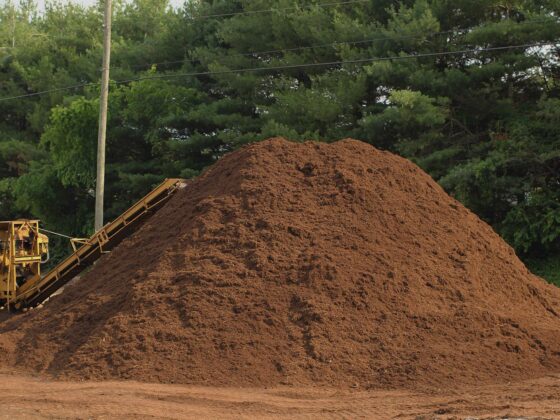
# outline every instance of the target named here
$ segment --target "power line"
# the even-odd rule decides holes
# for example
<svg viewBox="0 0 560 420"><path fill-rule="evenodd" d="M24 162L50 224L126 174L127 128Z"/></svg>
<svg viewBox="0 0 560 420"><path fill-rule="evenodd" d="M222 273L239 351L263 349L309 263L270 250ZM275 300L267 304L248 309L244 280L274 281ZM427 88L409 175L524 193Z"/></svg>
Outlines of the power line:
<svg viewBox="0 0 560 420"><path fill-rule="evenodd" d="M459 28L443 31L423 33L417 33L413 35L387 36L351 41L336 41L331 43L317 44L306 46L270 50L258 51L254 51L245 53L231 54L220 58L226 58L243 56L264 55L286 52L299 51L319 48L323 48L340 45L354 45L372 43L376 41L410 39L415 39L439 35L464 32L470 29L475 29L484 28L484 26L476 28ZM156 62L133 66L128 67L131 69L148 68L152 66L176 64L195 61L191 59L183 59L181 60L160 62ZM543 19L527 20L520 22L516 22L516 25L521 25L533 23L552 22L558 23L556 19L544 18ZM125 68L116 66L115 68L124 69Z"/></svg>
<svg viewBox="0 0 560 420"><path fill-rule="evenodd" d="M9 97L4 98L0 98L0 102L1 101L24 98L42 95L44 94L75 89L91 86L99 85L99 82L90 82L86 83L80 84L46 90L32 93Z"/></svg>
<svg viewBox="0 0 560 420"><path fill-rule="evenodd" d="M192 18L197 19L205 19L215 17L224 17L242 15L251 15L263 13L282 12L293 10L297 10L300 8L309 8L314 6L319 7L326 7L359 3L366 3L371 0L347 0L347 1L323 3L306 5L302 5L299 7L293 7L273 9L264 9L252 11L245 11L226 13L203 15ZM161 62L157 63L153 63L129 67L132 69L142 68L157 65L162 65L175 64L190 61L189 59L185 59L181 60ZM255 52L236 54L231 56L247 56L257 54L271 54L276 52L287 51L286 49L282 50L278 50L259 52ZM299 47L289 50L294 51L301 49L306 49L324 47L337 44L337 42L320 46ZM355 43L369 42L365 40L364 41L348 42L340 42L343 43L348 43L350 44Z"/></svg>
<svg viewBox="0 0 560 420"><path fill-rule="evenodd" d="M468 53L479 52L496 51L510 49L526 48L549 45L554 43L532 43L534 44L511 45L498 47L494 47L437 52L395 56L366 58L360 59L313 63L266 67L258 67L239 69L231 69L220 71L214 71L183 73L155 75L129 79L116 82L118 84L128 83L137 81L157 79L195 76L214 75L263 71L291 69L300 68L329 66L345 64L355 64L369 62L387 61L440 56L464 54Z"/></svg>
<svg viewBox="0 0 560 420"><path fill-rule="evenodd" d="M323 48L340 45L354 45L363 44L386 40L407 39L422 38L431 36L456 32L456 30L444 31L402 36L388 36L352 41L337 41L330 43L320 44L316 44L308 46L296 47L272 50L257 51L227 55L222 57L223 58L237 57L242 56L265 55L284 52L289 52L313 49L318 48ZM159 62L152 63L129 67L132 69L162 65L175 64L194 61L191 59L183 59L183 60ZM117 68L124 68L122 67L114 67Z"/></svg>
<svg viewBox="0 0 560 420"><path fill-rule="evenodd" d="M307 5L302 5L298 7L291 7L272 9L263 9L251 11L245 11L213 14L197 16L191 17L194 19L205 19L217 17L227 17L241 15L251 15L264 13L283 12L293 10L299 10L300 8L323 7L330 7L339 5L343 5L359 3L368 3L372 0L347 0L345 1L333 2L313 4Z"/></svg>
<svg viewBox="0 0 560 420"><path fill-rule="evenodd" d="M411 59L434 57L496 51L501 51L511 49L531 48L558 44L551 42L535 43L470 49L403 55L397 56L377 57L349 60L299 64L267 67L259 67L223 70L219 71L210 71L183 73L154 75L115 81L112 83L119 84L125 84L138 81L161 79L218 75L238 73L284 70L302 68L330 66L348 64L357 64L361 63ZM64 87L22 95L12 97L0 98L0 102L9 100L35 96L62 90L67 90L100 84L96 82L92 82L79 85Z"/></svg>

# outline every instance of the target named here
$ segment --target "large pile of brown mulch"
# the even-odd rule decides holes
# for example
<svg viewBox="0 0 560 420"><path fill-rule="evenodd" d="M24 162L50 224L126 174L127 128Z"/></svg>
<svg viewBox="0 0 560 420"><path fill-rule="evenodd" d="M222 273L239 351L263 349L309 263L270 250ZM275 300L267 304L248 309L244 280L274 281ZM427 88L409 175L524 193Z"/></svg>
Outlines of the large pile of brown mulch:
<svg viewBox="0 0 560 420"><path fill-rule="evenodd" d="M560 370L560 292L531 274L493 230L443 191L428 175L406 160L351 139L331 144L293 143L278 138L248 146L225 157L176 196L140 230L105 257L81 279L41 308L2 323L0 342L17 367L67 378L130 378L135 380L241 386L285 384L311 384L370 387L390 387L513 380Z"/></svg>

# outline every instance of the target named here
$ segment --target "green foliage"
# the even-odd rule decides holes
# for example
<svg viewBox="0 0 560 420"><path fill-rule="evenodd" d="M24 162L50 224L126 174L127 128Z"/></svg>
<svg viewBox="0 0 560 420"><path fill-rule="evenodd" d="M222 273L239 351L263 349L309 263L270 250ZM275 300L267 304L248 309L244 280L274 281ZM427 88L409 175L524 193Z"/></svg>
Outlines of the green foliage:
<svg viewBox="0 0 560 420"><path fill-rule="evenodd" d="M503 222L503 232L505 236L517 249L526 252L535 247L547 250L556 246L560 237L560 204L557 197L536 190L534 193L528 195L523 202L516 205L509 211Z"/></svg>
<svg viewBox="0 0 560 420"><path fill-rule="evenodd" d="M66 107L57 107L52 110L51 119L42 137L42 143L49 152L57 177L64 187L73 187L91 188L95 182L97 138L97 114L99 107L99 101L79 98Z"/></svg>
<svg viewBox="0 0 560 420"><path fill-rule="evenodd" d="M15 179L13 178L5 178L0 180L0 220L7 220L16 219L25 215L18 214L18 210L15 205L14 187Z"/></svg>
<svg viewBox="0 0 560 420"><path fill-rule="evenodd" d="M530 258L525 261L529 269L535 274L542 277L551 283L556 285L560 287L560 254L553 254L545 258Z"/></svg>
<svg viewBox="0 0 560 420"><path fill-rule="evenodd" d="M455 196L487 221L526 257L557 255L560 247L560 121L558 42L560 33L558 1L436 0L377 1L320 6L318 0L237 0L192 0L176 11L168 6L168 0L138 0L115 3L111 76L115 80L142 79L126 83L111 83L107 153L107 218L114 217L165 177L193 177L225 153L249 142L280 135L296 140L315 139L330 141L345 137L355 137L413 159ZM18 6L6 1L0 8L0 99L49 89L46 94L0 102L0 219L27 215L40 218L50 227L81 236L91 230L95 181L98 93L96 86L63 90L56 88L100 81L102 9L55 2L41 16L30 1ZM552 41L557 46L483 51L488 48ZM478 52L430 56L430 54L474 49ZM267 13L257 12L271 7L278 10ZM250 67L262 70L236 72Z"/></svg>
<svg viewBox="0 0 560 420"><path fill-rule="evenodd" d="M48 229L60 231L79 236L87 232L92 226L91 215L87 208L93 205L93 196L86 191L76 188L63 186L57 175L57 171L49 160L33 162L29 171L17 179L14 189L15 203L16 207L42 220Z"/></svg>
<svg viewBox="0 0 560 420"><path fill-rule="evenodd" d="M478 152L479 156L454 167L441 180L442 185L456 194L458 198L480 215L495 224L499 232L522 253L551 252L558 248L560 239L560 137L554 126L560 115L560 102L556 99L549 99L545 97L535 103L532 110L525 108L523 114L494 123L496 128L489 133L490 138Z"/></svg>

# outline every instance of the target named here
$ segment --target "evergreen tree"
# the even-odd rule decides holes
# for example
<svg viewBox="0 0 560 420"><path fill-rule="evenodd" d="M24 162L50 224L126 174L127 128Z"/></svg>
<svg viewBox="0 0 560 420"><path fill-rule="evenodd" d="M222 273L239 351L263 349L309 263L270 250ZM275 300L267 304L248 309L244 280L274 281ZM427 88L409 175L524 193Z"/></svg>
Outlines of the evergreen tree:
<svg viewBox="0 0 560 420"><path fill-rule="evenodd" d="M560 3L556 0L423 0L343 2L325 2L318 0L192 0L176 11L165 0L118 1L115 6L108 137L107 214L111 219L164 177L192 177L227 152L249 142L280 135L296 140L313 139L331 141L346 137L358 138L416 161L450 192L489 223L531 261L544 257L551 262L560 255L560 180L559 23ZM102 6L88 8L54 1L40 14L28 0L16 4L8 0L0 9L0 219L28 216L38 217L48 226L77 236L92 231L98 84L100 76ZM47 90L41 95L1 100Z"/></svg>

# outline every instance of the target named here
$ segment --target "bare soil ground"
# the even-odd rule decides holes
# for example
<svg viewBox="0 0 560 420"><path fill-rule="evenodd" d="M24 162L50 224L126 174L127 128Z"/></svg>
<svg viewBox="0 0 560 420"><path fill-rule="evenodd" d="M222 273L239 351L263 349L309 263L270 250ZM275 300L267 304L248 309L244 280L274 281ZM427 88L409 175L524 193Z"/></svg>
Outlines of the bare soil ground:
<svg viewBox="0 0 560 420"><path fill-rule="evenodd" d="M525 382L456 389L448 389L427 393L406 391L344 390L304 387L242 388L208 387L181 385L151 384L127 381L85 382L72 382L52 381L9 373L0 373L0 418L96 418L164 418L168 419L189 418L261 418L414 419L418 420L437 419L560 419L560 375L552 375Z"/></svg>

